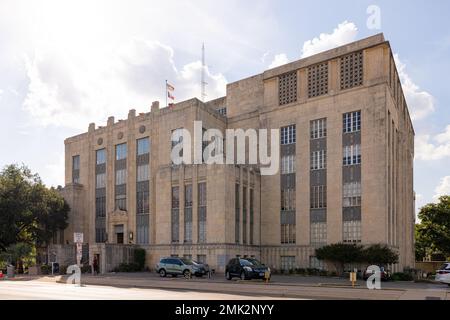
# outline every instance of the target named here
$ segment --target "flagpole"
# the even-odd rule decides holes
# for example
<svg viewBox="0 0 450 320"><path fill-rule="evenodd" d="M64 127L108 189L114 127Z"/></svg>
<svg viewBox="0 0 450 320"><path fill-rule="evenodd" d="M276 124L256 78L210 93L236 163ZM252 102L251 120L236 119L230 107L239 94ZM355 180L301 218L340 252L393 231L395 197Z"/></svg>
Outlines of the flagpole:
<svg viewBox="0 0 450 320"><path fill-rule="evenodd" d="M168 102L167 98L168 96L167 87L167 83L168 83L166 79L165 81L165 95L166 103L166 107L168 107Z"/></svg>

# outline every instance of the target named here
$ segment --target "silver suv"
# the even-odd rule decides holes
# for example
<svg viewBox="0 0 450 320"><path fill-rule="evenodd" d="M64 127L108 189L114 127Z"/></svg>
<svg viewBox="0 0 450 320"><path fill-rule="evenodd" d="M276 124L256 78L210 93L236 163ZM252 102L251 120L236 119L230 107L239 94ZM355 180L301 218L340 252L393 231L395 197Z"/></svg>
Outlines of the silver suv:
<svg viewBox="0 0 450 320"><path fill-rule="evenodd" d="M206 271L198 265L194 263L190 259L173 257L161 258L159 263L156 266L156 270L161 277L165 277L169 274L175 277L182 274L185 278L190 278L192 275L199 276L205 275Z"/></svg>

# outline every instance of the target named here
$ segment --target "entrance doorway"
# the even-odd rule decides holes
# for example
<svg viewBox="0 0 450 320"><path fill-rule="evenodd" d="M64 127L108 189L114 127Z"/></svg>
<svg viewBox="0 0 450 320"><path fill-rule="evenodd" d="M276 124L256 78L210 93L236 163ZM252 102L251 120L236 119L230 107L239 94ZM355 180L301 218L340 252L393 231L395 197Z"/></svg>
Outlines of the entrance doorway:
<svg viewBox="0 0 450 320"><path fill-rule="evenodd" d="M116 243L119 244L123 244L124 242L124 228L123 224L119 225L116 225L114 226L115 232L114 232L116 236Z"/></svg>

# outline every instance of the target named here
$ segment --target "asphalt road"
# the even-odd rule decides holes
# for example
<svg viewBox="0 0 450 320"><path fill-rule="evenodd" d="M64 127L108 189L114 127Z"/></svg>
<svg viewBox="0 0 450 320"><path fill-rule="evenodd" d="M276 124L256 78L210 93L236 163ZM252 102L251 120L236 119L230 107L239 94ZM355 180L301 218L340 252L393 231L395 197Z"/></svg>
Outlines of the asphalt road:
<svg viewBox="0 0 450 320"><path fill-rule="evenodd" d="M197 292L185 290L173 290L130 288L122 288L107 286L85 285L81 287L76 285L64 284L34 280L27 281L0 281L0 300L101 300L198 300L255 300L276 299L278 298L259 296L245 296L245 295Z"/></svg>

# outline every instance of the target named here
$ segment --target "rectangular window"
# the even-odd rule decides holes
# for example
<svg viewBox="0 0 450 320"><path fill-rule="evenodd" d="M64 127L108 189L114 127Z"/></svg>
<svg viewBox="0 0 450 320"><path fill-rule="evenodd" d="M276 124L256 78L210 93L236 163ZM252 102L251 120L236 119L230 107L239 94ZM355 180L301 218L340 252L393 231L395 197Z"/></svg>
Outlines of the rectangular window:
<svg viewBox="0 0 450 320"><path fill-rule="evenodd" d="M361 163L361 148L359 144L355 144L355 145L344 146L343 153L343 165L345 166L352 165L356 165Z"/></svg>
<svg viewBox="0 0 450 320"><path fill-rule="evenodd" d="M343 207L348 207L361 206L361 182L350 182L348 183L344 183L343 188Z"/></svg>
<svg viewBox="0 0 450 320"><path fill-rule="evenodd" d="M126 184L127 180L127 173L126 169L117 169L115 173L115 186L122 185Z"/></svg>
<svg viewBox="0 0 450 320"><path fill-rule="evenodd" d="M172 187L172 198L171 205L172 209L171 220L171 234L172 242L179 242L179 204L180 206L179 199L179 188L177 185L176 187Z"/></svg>
<svg viewBox="0 0 450 320"><path fill-rule="evenodd" d="M192 196L192 184L187 184L189 185L185 185L185 193L184 220L184 242L188 243L192 242L192 203L193 205Z"/></svg>
<svg viewBox="0 0 450 320"><path fill-rule="evenodd" d="M281 174L290 174L295 172L295 155L286 155L281 157Z"/></svg>
<svg viewBox="0 0 450 320"><path fill-rule="evenodd" d="M310 195L310 208L313 209L326 208L327 206L327 201L326 186L322 185L320 186L311 186Z"/></svg>
<svg viewBox="0 0 450 320"><path fill-rule="evenodd" d="M297 100L297 71L294 71L289 73L279 76L279 105L283 105L298 101Z"/></svg>
<svg viewBox="0 0 450 320"><path fill-rule="evenodd" d="M322 138L326 137L327 133L327 130L326 123L327 125L326 118L322 118L324 119L319 119L311 121L310 124L310 135L311 139L315 139Z"/></svg>
<svg viewBox="0 0 450 320"><path fill-rule="evenodd" d="M286 211L295 210L296 198L295 192L296 194L295 188L284 188L282 189L281 190L281 209L282 211Z"/></svg>
<svg viewBox="0 0 450 320"><path fill-rule="evenodd" d="M80 156L78 155L72 157L72 183L79 183L80 181Z"/></svg>
<svg viewBox="0 0 450 320"><path fill-rule="evenodd" d="M239 243L240 241L240 198L239 200L240 195L239 188L240 188L239 184L235 184L235 243Z"/></svg>
<svg viewBox="0 0 450 320"><path fill-rule="evenodd" d="M99 196L101 197L96 197L96 209L95 207L96 213L96 217L105 217L106 215L106 197L104 196Z"/></svg>
<svg viewBox="0 0 450 320"><path fill-rule="evenodd" d="M288 125L290 126L283 127L279 130L281 131L280 136L281 144L284 145L296 143L296 126L294 125Z"/></svg>
<svg viewBox="0 0 450 320"><path fill-rule="evenodd" d="M141 165L137 166L137 181L139 182L148 181L149 179L149 165L147 164L143 164L145 165Z"/></svg>
<svg viewBox="0 0 450 320"><path fill-rule="evenodd" d="M116 160L126 159L127 157L127 147L126 143L124 143L116 145Z"/></svg>
<svg viewBox="0 0 450 320"><path fill-rule="evenodd" d="M280 256L281 268L281 270L287 271L296 269L295 256Z"/></svg>
<svg viewBox="0 0 450 320"><path fill-rule="evenodd" d="M95 228L96 236L96 243L102 243L106 242L106 228L98 227Z"/></svg>
<svg viewBox="0 0 450 320"><path fill-rule="evenodd" d="M149 242L149 214L138 214L136 217L136 243L139 244L148 244Z"/></svg>
<svg viewBox="0 0 450 320"><path fill-rule="evenodd" d="M150 152L150 146L149 139L147 136L146 138L142 138L137 140L137 155L141 155L146 154Z"/></svg>
<svg viewBox="0 0 450 320"><path fill-rule="evenodd" d="M245 187L243 187L243 244L247 244L247 188Z"/></svg>
<svg viewBox="0 0 450 320"><path fill-rule="evenodd" d="M136 195L137 199L137 203L136 207L137 211L137 214L149 214L149 192L147 191L137 191Z"/></svg>
<svg viewBox="0 0 450 320"><path fill-rule="evenodd" d="M341 90L347 89L358 86L363 85L363 51L358 51L360 52L355 52L344 56L340 58L340 86Z"/></svg>
<svg viewBox="0 0 450 320"><path fill-rule="evenodd" d="M361 130L361 111L354 111L356 112L352 112L343 114L343 132L346 133L356 132Z"/></svg>
<svg viewBox="0 0 450 320"><path fill-rule="evenodd" d="M311 98L326 94L328 93L328 62L324 62L310 67L308 67L308 97Z"/></svg>
<svg viewBox="0 0 450 320"><path fill-rule="evenodd" d="M96 151L96 164L98 165L107 163L106 162L106 149L100 149Z"/></svg>
<svg viewBox="0 0 450 320"><path fill-rule="evenodd" d="M249 203L250 211L250 244L253 245L254 243L254 190L252 189L250 189L250 205Z"/></svg>
<svg viewBox="0 0 450 320"><path fill-rule="evenodd" d="M296 226L295 224L281 224L281 243L284 244L295 244L296 242L296 234L295 230Z"/></svg>
<svg viewBox="0 0 450 320"><path fill-rule="evenodd" d="M96 175L96 188L98 189L102 188L106 188L106 173L100 173Z"/></svg>
<svg viewBox="0 0 450 320"><path fill-rule="evenodd" d="M198 242L201 243L206 243L207 237L207 223L206 225L207 219L207 196L206 183L203 182L198 184Z"/></svg>
<svg viewBox="0 0 450 320"><path fill-rule="evenodd" d="M224 116L228 115L227 114L227 108L225 107L223 107L216 110L219 114L220 114Z"/></svg>
<svg viewBox="0 0 450 320"><path fill-rule="evenodd" d="M115 196L115 206L116 210L119 210L126 211L126 194L119 194Z"/></svg>
<svg viewBox="0 0 450 320"><path fill-rule="evenodd" d="M361 242L361 221L359 220L354 220L350 221L343 221L343 242L346 243L354 243Z"/></svg>
<svg viewBox="0 0 450 320"><path fill-rule="evenodd" d="M327 223L325 222L315 222L310 224L310 237L311 245L316 246L321 246L326 244L327 240Z"/></svg>
<svg viewBox="0 0 450 320"><path fill-rule="evenodd" d="M311 154L311 170L327 169L326 168L326 150L320 150L318 151L312 151Z"/></svg>

